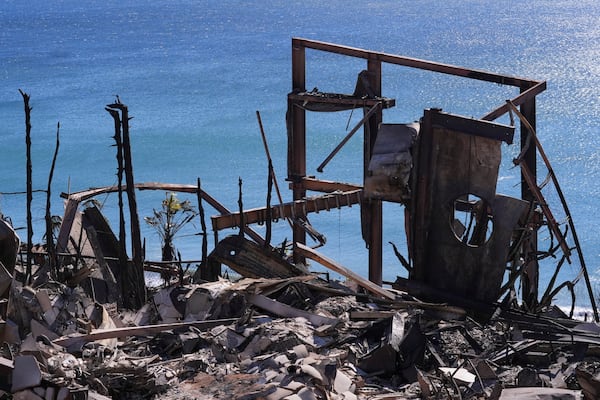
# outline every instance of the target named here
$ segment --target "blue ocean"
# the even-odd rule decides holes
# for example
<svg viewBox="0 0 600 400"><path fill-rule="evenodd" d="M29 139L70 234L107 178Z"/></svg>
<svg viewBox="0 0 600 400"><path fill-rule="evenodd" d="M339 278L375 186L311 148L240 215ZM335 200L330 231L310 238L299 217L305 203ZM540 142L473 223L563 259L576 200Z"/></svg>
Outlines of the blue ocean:
<svg viewBox="0 0 600 400"><path fill-rule="evenodd" d="M465 0L452 2L387 0L352 2L337 0L272 1L112 0L3 1L0 10L0 197L0 211L18 227L25 227L25 122L20 89L32 96L33 189L45 190L60 121L60 147L52 188L52 213L62 216L63 206L59 194L117 183L113 120L104 108L118 97L129 107L135 181L195 184L200 177L202 188L231 210L238 210L238 178L242 179L244 208L265 206L267 193L267 161L256 116L259 110L284 201L292 200L286 178L286 124L287 95L291 90L291 38L301 37L538 80L547 80L547 90L537 97L537 131L567 199L595 290L600 294L600 238L598 234L600 189L600 3L596 0L564 1ZM384 122L404 123L420 119L425 109L435 107L455 114L480 117L518 94L517 89L384 64L382 95L396 99L396 107L384 112ZM362 183L362 134L355 135L320 174L315 170L361 117L358 111L307 115L308 171L322 179ZM310 223L328 238L322 252L366 277L368 268L367 251L361 238L358 206L314 214ZM322 91L352 94L358 73L366 66L350 59L308 51L307 90L317 86ZM406 275L388 243L393 241L406 256L403 207L392 203L384 205L384 280L393 281L397 275ZM505 145L498 192L519 197L520 172L511 163L519 148ZM191 260L201 257L200 223L194 221L174 241L183 258ZM157 192L137 192L141 217L159 208L166 194ZM34 198L35 241L42 240L45 195L37 191ZM160 259L160 240L152 228L143 224L147 259ZM118 225L115 194L98 197L116 232ZM554 188L544 192L559 222L566 222ZM274 226L274 243L292 238L285 221ZM542 267L542 288L552 274L556 259ZM563 272L562 279L574 279L580 267L576 261ZM587 306L585 287L578 284L578 305ZM548 233L540 230L540 249L551 246ZM565 292L556 301L566 303L570 296ZM180 200L196 200L181 193ZM218 212L206 206L208 216ZM540 166L540 181L545 170Z"/></svg>

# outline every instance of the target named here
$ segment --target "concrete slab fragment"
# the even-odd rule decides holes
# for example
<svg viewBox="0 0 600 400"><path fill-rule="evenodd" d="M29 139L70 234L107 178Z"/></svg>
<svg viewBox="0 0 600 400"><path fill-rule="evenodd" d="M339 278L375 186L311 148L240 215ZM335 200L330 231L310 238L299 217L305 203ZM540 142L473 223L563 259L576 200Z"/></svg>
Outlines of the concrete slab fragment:
<svg viewBox="0 0 600 400"><path fill-rule="evenodd" d="M11 392L16 393L25 389L32 388L40 385L42 380L42 375L37 361L35 357L31 355L25 355L23 356L17 356L14 361L13 381L12 382Z"/></svg>

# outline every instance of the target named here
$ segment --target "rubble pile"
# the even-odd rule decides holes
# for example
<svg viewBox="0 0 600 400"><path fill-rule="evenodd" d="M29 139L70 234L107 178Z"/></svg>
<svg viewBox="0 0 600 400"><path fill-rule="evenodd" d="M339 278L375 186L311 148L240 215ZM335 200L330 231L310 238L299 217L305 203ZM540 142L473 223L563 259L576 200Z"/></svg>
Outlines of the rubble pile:
<svg viewBox="0 0 600 400"><path fill-rule="evenodd" d="M7 399L265 399L269 400L438 399L599 399L600 391L600 314L569 208L535 130L535 97L546 89L546 82L509 76L294 37L292 41L292 92L287 95L287 176L294 201L283 203L258 110L257 117L269 164L267 206L244 209L241 177L237 213L230 210L202 189L199 177L195 186L157 182L135 183L131 156L128 107L118 99L105 107L114 119L118 185L60 194L66 200L63 218L50 216L50 174L46 212L46 243L34 247L31 212L27 216L28 243L23 245L9 221L0 214L0 400ZM519 95L478 118L451 114L436 108L426 108L417 122L400 123L384 120L383 111L395 106L395 99L381 97L382 62L517 87ZM354 184L307 176L306 111L328 112L363 109L364 116L316 169L322 170L358 129L364 128L364 181ZM309 222L309 215L355 205L360 206L360 230L369 255L369 280L315 250L327 241ZM306 49L368 60L367 70L360 72L352 95L305 90ZM390 242L408 277L383 283L383 202L403 204L408 259ZM161 208L143 219L158 232L162 248L160 261L146 260L135 191L140 190L168 191ZM497 192L504 145L513 144L517 116L520 126L520 154L511 161L521 170L521 197L513 197ZM184 261L173 245L174 234L198 216L202 226L202 259ZM115 235L94 196L117 193L119 213L119 235ZM594 322L572 319L577 282L585 284ZM270 225L280 220L288 221L293 238L273 247ZM561 290L569 290L573 302L569 318L551 303ZM209 255L204 202L220 214L210 217L216 245ZM545 291L540 287L540 260L556 260ZM159 272L166 283L161 288L147 289L145 272ZM30 143L30 96L21 91L25 104L26 142ZM549 183L561 204L553 211L542 190ZM538 183L538 153L548 174L542 185ZM196 195L197 212L189 200L177 201L176 192ZM222 279L223 264L236 273L237 279ZM304 262L316 262L328 271L310 271ZM541 250L538 232L543 229L549 248ZM235 228L239 233L219 239L219 231ZM348 279L344 283L329 279L329 270ZM272 186L278 194L279 204L271 205ZM28 178L27 201L30 207L33 189ZM576 261L570 277L561 268ZM251 227L266 224L264 237ZM510 125L494 122L508 113ZM192 276L186 272L193 263L198 266ZM307 235L319 245L307 246Z"/></svg>
<svg viewBox="0 0 600 400"><path fill-rule="evenodd" d="M480 399L597 398L600 391L600 325L572 320L552 309L552 315L533 315L499 307L490 321L479 322L459 307L422 302L406 293L385 288L395 299L378 297L355 285L323 280L314 274L282 279L245 278L193 284L175 284L157 289L147 304L135 311L118 310L115 303L100 304L80 286L72 287L49 281L33 289L14 280L3 303L8 304L0 333L3 344L0 362L0 398L29 399L150 399L154 398L183 399L198 398L277 399Z"/></svg>

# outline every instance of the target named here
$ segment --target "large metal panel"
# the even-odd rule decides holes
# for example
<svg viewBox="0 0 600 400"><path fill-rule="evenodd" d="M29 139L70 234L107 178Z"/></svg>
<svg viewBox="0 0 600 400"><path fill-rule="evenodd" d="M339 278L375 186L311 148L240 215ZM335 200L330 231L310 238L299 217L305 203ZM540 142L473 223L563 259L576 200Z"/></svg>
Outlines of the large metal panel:
<svg viewBox="0 0 600 400"><path fill-rule="evenodd" d="M414 177L416 183L412 209L414 264L413 272L411 277L441 291L484 302L492 302L497 300L502 282L513 229L528 203L518 199L496 195L496 186L501 158L501 140L507 136L502 134L494 138L478 130L486 127L480 121L462 117L442 118L436 109L425 113L419 140L417 166ZM503 126L495 126L492 131L501 132ZM444 121L453 121L449 128Z"/></svg>

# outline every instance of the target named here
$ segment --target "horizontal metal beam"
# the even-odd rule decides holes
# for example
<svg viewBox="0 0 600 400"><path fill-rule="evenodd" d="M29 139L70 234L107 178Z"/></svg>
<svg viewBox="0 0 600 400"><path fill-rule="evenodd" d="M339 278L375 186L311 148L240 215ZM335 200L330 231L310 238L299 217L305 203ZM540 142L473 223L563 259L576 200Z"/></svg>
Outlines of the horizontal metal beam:
<svg viewBox="0 0 600 400"><path fill-rule="evenodd" d="M351 191L327 194L274 206L271 207L271 217L274 222L282 218L289 218L294 219L298 217L305 217L310 213L317 213L324 210L328 211L332 209L360 204L362 196L362 189ZM240 212L235 212L224 215L211 217L213 230L216 231L240 226ZM245 224L264 223L267 217L267 207L262 207L243 211Z"/></svg>
<svg viewBox="0 0 600 400"><path fill-rule="evenodd" d="M313 191L325 193L338 192L336 191L344 192L348 192L363 189L362 185L325 180L317 179L313 177L304 177L300 182L304 189L309 191Z"/></svg>
<svg viewBox="0 0 600 400"><path fill-rule="evenodd" d="M297 48L301 47L369 60L377 61L419 69L425 70L473 79L518 87L531 86L540 82L523 78L498 74L485 71L465 68L447 64L433 62L420 59L401 56L380 52L370 51L362 49L325 42L299 38L292 38L292 47Z"/></svg>

